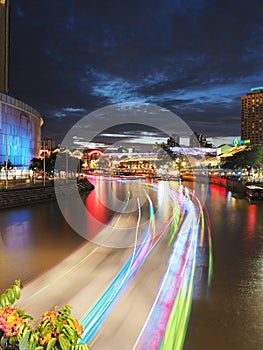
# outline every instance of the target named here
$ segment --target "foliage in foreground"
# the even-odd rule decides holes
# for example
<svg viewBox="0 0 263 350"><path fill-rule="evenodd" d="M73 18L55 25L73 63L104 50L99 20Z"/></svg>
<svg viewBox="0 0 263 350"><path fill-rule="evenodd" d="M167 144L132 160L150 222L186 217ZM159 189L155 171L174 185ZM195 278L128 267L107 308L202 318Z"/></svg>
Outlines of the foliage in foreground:
<svg viewBox="0 0 263 350"><path fill-rule="evenodd" d="M83 331L82 326L71 314L71 307L66 305L60 309L55 308L53 311L48 311L43 314L38 322L35 322L32 316L25 314L22 309L14 307L13 304L19 299L22 286L18 279L14 285L5 291L0 297L0 350L87 350L91 348L86 344L77 345L78 341L81 337Z"/></svg>

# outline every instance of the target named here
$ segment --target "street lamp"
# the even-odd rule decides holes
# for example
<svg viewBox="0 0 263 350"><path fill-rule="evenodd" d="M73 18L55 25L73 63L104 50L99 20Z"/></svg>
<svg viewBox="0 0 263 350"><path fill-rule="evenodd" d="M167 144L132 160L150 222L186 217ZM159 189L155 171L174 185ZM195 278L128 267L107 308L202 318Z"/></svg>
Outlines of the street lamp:
<svg viewBox="0 0 263 350"><path fill-rule="evenodd" d="M46 178L45 174L46 172L45 159L46 161L45 154L45 147L46 143L44 139L44 146L43 144L44 149L43 164L43 185L45 188L46 182Z"/></svg>
<svg viewBox="0 0 263 350"><path fill-rule="evenodd" d="M5 186L7 190L8 188L8 136L6 132L5 136L6 134L6 186Z"/></svg>
<svg viewBox="0 0 263 350"><path fill-rule="evenodd" d="M68 155L69 151L67 148L66 153L66 183L68 183L68 181L69 175L68 177L69 173L68 175L69 167L69 158L68 160L69 153Z"/></svg>
<svg viewBox="0 0 263 350"><path fill-rule="evenodd" d="M5 181L5 188L8 189L8 134L6 133L0 133L1 135L5 135L6 142L4 143L6 143L6 147L5 162L5 174L6 172Z"/></svg>

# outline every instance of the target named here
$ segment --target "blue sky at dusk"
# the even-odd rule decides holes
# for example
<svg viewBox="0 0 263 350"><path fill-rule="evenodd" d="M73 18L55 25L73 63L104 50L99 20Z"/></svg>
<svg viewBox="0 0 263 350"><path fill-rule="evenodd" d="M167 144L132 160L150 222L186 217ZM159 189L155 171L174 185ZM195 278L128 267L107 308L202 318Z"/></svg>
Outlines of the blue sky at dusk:
<svg viewBox="0 0 263 350"><path fill-rule="evenodd" d="M111 104L126 102L149 102L168 109L183 119L192 130L203 134L207 137L220 137L240 134L240 97L248 92L253 87L263 85L263 28L262 15L263 5L261 1L252 0L248 2L216 0L163 1L159 0L115 0L111 1L71 0L56 1L46 0L11 0L10 67L10 94L23 100L37 109L46 121L42 133L59 141L70 128L81 118L93 111Z"/></svg>

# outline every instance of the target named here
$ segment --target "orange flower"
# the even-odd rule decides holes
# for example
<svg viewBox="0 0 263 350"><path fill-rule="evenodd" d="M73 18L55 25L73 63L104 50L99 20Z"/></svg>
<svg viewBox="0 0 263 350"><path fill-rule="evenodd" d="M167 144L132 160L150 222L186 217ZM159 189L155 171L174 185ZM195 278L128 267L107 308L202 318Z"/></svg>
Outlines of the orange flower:
<svg viewBox="0 0 263 350"><path fill-rule="evenodd" d="M41 345L45 345L43 344L48 343L51 338L52 334L51 330L49 333L48 333L44 336L40 338L39 337L39 342Z"/></svg>
<svg viewBox="0 0 263 350"><path fill-rule="evenodd" d="M19 328L24 324L24 320L20 317L15 308L8 306L8 307L0 309L0 329L5 333L7 337L11 337L14 336L19 333Z"/></svg>
<svg viewBox="0 0 263 350"><path fill-rule="evenodd" d="M83 332L83 326L76 320L75 319L73 323L78 335L81 335Z"/></svg>
<svg viewBox="0 0 263 350"><path fill-rule="evenodd" d="M57 320L56 319L57 317L55 312L53 311L48 311L44 313L41 317L42 318L49 317L51 321Z"/></svg>
<svg viewBox="0 0 263 350"><path fill-rule="evenodd" d="M43 338L39 338L38 340L40 344L40 345L44 345L45 344L45 340Z"/></svg>
<svg viewBox="0 0 263 350"><path fill-rule="evenodd" d="M51 333L46 334L44 337L45 342L48 343L51 338L51 334L53 333L49 332Z"/></svg>

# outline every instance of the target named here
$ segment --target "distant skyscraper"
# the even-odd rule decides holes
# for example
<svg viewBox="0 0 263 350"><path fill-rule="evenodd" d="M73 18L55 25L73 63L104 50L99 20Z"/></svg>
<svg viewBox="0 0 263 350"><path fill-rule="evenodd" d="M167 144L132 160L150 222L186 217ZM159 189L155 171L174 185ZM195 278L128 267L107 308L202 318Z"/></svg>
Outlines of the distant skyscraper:
<svg viewBox="0 0 263 350"><path fill-rule="evenodd" d="M0 92L2 92L6 94L8 93L8 83L9 49L9 0L0 0Z"/></svg>
<svg viewBox="0 0 263 350"><path fill-rule="evenodd" d="M194 133L190 135L190 147L212 147L212 144L206 140L206 139L203 135L196 132L194 132Z"/></svg>
<svg viewBox="0 0 263 350"><path fill-rule="evenodd" d="M171 135L167 141L167 145L171 147L179 146L180 140L180 139L179 135L172 135L172 137Z"/></svg>
<svg viewBox="0 0 263 350"><path fill-rule="evenodd" d="M250 140L250 144L256 144L263 145L263 87L253 88L252 87L251 91L244 96L241 97L241 140Z"/></svg>

